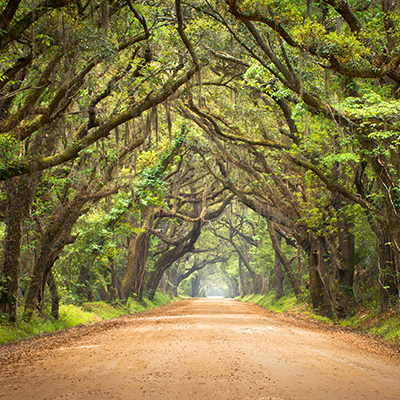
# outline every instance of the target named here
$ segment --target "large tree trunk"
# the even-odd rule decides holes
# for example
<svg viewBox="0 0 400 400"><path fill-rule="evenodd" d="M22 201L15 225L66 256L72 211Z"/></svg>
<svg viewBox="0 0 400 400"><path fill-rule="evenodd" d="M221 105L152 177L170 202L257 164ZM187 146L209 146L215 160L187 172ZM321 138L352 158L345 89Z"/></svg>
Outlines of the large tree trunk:
<svg viewBox="0 0 400 400"><path fill-rule="evenodd" d="M344 208L346 201L341 195L334 193L332 199L332 203L338 214L337 229L338 227L337 245L335 237L334 241L327 237L324 239L326 244L331 264L327 267L329 291L333 307L338 318L342 319L354 314L355 308L355 302L353 286L354 282L354 235L352 231L354 225L352 219L345 215Z"/></svg>
<svg viewBox="0 0 400 400"><path fill-rule="evenodd" d="M47 277L59 255L65 246L72 243L76 240L76 236L71 236L70 233L74 224L82 213L81 208L86 201L85 197L80 195L75 197L73 201L56 212L52 217L47 225L45 230L40 239L38 256L35 262L28 292L25 304L25 318L29 321L34 310L41 311L43 305L45 288Z"/></svg>
<svg viewBox="0 0 400 400"><path fill-rule="evenodd" d="M276 252L275 253L275 261L274 265L275 279L275 283L274 287L275 289L275 299L278 300L282 297L284 296L283 282L284 278L282 267L282 264ZM277 238L278 245L280 248L281 244L281 238L279 235Z"/></svg>
<svg viewBox="0 0 400 400"><path fill-rule="evenodd" d="M150 274L146 286L148 293L149 299L152 300L161 278L163 274L173 263L181 258L186 254L192 251L195 244L197 240L200 235L203 222L199 221L195 222L189 237L175 247L163 253L156 261L154 265L153 270Z"/></svg>
<svg viewBox="0 0 400 400"><path fill-rule="evenodd" d="M45 287L48 277L56 261L64 246L69 243L73 243L75 238L68 236L69 237L64 237L57 243L43 243L39 256L35 263L31 280L25 304L25 318L29 321L34 310L42 311L44 299Z"/></svg>
<svg viewBox="0 0 400 400"><path fill-rule="evenodd" d="M144 222L139 231L134 237L131 237L128 250L128 257L126 265L126 269L122 284L124 296L127 299L132 292L139 300L141 298L142 288L144 275L147 263L147 257L151 234L147 231L153 227L155 212L153 206L148 206L143 209L142 216Z"/></svg>
<svg viewBox="0 0 400 400"><path fill-rule="evenodd" d="M239 292L242 297L246 296L247 294L247 292L244 277L244 273L242 263L242 259L239 257L238 256L239 260L238 264L239 276Z"/></svg>
<svg viewBox="0 0 400 400"><path fill-rule="evenodd" d="M173 268L170 272L170 280L172 287L172 293L175 298L178 294L179 278L179 274L175 268Z"/></svg>
<svg viewBox="0 0 400 400"><path fill-rule="evenodd" d="M163 253L156 261L154 265L153 270L149 275L146 286L148 291L148 295L150 300L154 299L155 292L164 273L170 266L182 256L187 253L182 252L181 246L169 250ZM180 282L178 280L177 284Z"/></svg>
<svg viewBox="0 0 400 400"><path fill-rule="evenodd" d="M160 284L160 288L163 294L165 295L166 294L166 290L167 284L166 286L167 280L167 274L165 270L164 272L161 279Z"/></svg>
<svg viewBox="0 0 400 400"><path fill-rule="evenodd" d="M47 277L47 283L50 291L51 297L51 316L58 320L59 317L59 297L58 293L55 279L52 273L52 271L50 271Z"/></svg>
<svg viewBox="0 0 400 400"><path fill-rule="evenodd" d="M380 312L387 310L398 302L399 295L399 291L397 279L396 256L392 240L386 228L379 224L378 230L379 250L379 273L380 295Z"/></svg>
<svg viewBox="0 0 400 400"><path fill-rule="evenodd" d="M125 298L128 298L131 293L138 299L140 299L144 275L147 263L147 257L150 240L151 235L147 232L139 232L135 238L131 238L130 245L128 251L128 258L126 266L126 270L124 278L122 282L123 291Z"/></svg>
<svg viewBox="0 0 400 400"><path fill-rule="evenodd" d="M192 298L197 297L199 297L200 283L200 276L197 274L196 274L192 276L191 283L191 296Z"/></svg>
<svg viewBox="0 0 400 400"><path fill-rule="evenodd" d="M326 241L324 237L318 237L317 242L318 255L317 262L319 275L325 289L327 298L325 301L329 304L329 309L327 304L325 308L327 316L331 318L334 316L333 309L332 298L332 294L331 289L329 284L332 265L331 266L332 261L329 256L329 252Z"/></svg>
<svg viewBox="0 0 400 400"><path fill-rule="evenodd" d="M25 176L16 178L8 180L4 184L6 192L7 205L5 221L6 225L6 235L4 243L4 259L0 276L0 312L7 314L10 321L17 322L18 299L20 258L22 242L24 221L28 214L33 197L36 189L37 179Z"/></svg>
<svg viewBox="0 0 400 400"><path fill-rule="evenodd" d="M322 310L325 315L332 316L332 306L337 317L342 319L353 314L355 304L353 287L354 273L354 238L351 232L349 224L343 220L338 223L339 231L339 237L337 249L335 242L326 237L316 237L311 232L310 237L310 245L311 249L309 269L311 294L313 299L314 308Z"/></svg>
<svg viewBox="0 0 400 400"><path fill-rule="evenodd" d="M233 239L231 236L230 241L231 243L239 257L247 269L250 275L252 282L252 292L255 294L261 294L262 284L261 276L255 272L250 263L250 261L245 252Z"/></svg>
<svg viewBox="0 0 400 400"><path fill-rule="evenodd" d="M79 274L77 282L77 292L82 301L88 301L89 298L88 291L86 286L90 270L93 264L94 259L91 260L85 263L81 264L79 272Z"/></svg>
<svg viewBox="0 0 400 400"><path fill-rule="evenodd" d="M380 301L380 312L384 312L397 303L399 298L399 284L397 276L399 252L396 253L394 243L395 242L391 232L393 227L388 228L379 223L374 220L367 213L367 217L371 228L377 239L378 245L379 267L379 271ZM393 233L397 238L398 232Z"/></svg>
<svg viewBox="0 0 400 400"><path fill-rule="evenodd" d="M120 301L126 302L127 299L125 297L122 286L122 282L120 277L118 273L116 275L116 286L118 294L118 297Z"/></svg>
<svg viewBox="0 0 400 400"><path fill-rule="evenodd" d="M313 309L317 312L330 317L332 316L332 308L327 288L322 278L319 264L322 257L320 257L320 252L321 248L318 240L314 234L311 231L309 235L310 246L309 265L308 263L310 286L310 291L313 307Z"/></svg>
<svg viewBox="0 0 400 400"><path fill-rule="evenodd" d="M332 294L333 304L336 314L341 319L353 315L355 310L355 302L353 284L354 286L354 251L354 235L352 232L353 225L342 215L340 214L338 224L338 246L339 262L334 264L333 273L330 280L330 290Z"/></svg>
<svg viewBox="0 0 400 400"><path fill-rule="evenodd" d="M282 251L275 231L275 227L273 222L268 220L267 222L268 230L271 239L272 245L276 255L277 255L284 268L295 295L299 297L301 293L301 289L299 285L299 280L295 273L294 273L289 260L286 257Z"/></svg>
<svg viewBox="0 0 400 400"><path fill-rule="evenodd" d="M298 245L297 257L297 267L299 282L299 286L302 287L304 283L303 282L303 250L302 246Z"/></svg>
<svg viewBox="0 0 400 400"><path fill-rule="evenodd" d="M118 272L115 264L113 259L109 257L110 264L111 282L108 288L108 293L109 291L111 301L115 302L118 298L117 283L117 278Z"/></svg>

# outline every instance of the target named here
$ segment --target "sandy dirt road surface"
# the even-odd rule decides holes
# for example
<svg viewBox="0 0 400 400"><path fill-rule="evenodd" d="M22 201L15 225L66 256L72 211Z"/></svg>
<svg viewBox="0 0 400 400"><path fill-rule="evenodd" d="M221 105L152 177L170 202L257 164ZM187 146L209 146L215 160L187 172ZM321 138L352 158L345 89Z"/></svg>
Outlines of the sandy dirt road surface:
<svg viewBox="0 0 400 400"><path fill-rule="evenodd" d="M193 299L171 304L143 315L121 318L71 329L61 333L16 345L0 347L0 399L36 400L65 399L250 399L322 400L341 399L400 400L400 357L396 349L385 348L376 341L341 329L329 328L291 316L276 315L256 305L230 300Z"/></svg>

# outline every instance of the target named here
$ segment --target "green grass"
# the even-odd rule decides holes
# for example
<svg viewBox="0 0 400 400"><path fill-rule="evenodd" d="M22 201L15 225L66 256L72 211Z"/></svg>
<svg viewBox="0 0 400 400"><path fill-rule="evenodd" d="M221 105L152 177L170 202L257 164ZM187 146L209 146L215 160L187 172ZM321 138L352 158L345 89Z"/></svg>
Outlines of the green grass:
<svg viewBox="0 0 400 400"><path fill-rule="evenodd" d="M134 314L158 307L180 299L165 295L157 291L153 301L146 299L141 303L137 302L130 298L126 305L117 303L113 305L102 302L84 303L82 307L71 305L60 305L59 315L59 319L41 317L37 314L33 315L32 320L28 323L21 318L17 324L0 323L0 345L7 343L20 341L27 338L37 337L44 333L54 332L81 324L85 324L113 318L125 315Z"/></svg>
<svg viewBox="0 0 400 400"><path fill-rule="evenodd" d="M398 314L395 316L387 316L380 322L379 326L373 326L367 331L370 333L379 336L383 337L384 339L400 343L400 315Z"/></svg>
<svg viewBox="0 0 400 400"><path fill-rule="evenodd" d="M242 298L236 298L242 301L256 303L275 312L281 313L282 312L292 310L304 304L299 303L295 296L285 296L277 301L275 300L275 296L273 292L271 292L265 295L258 294L254 294L248 295Z"/></svg>
<svg viewBox="0 0 400 400"><path fill-rule="evenodd" d="M0 345L11 342L17 342L26 338L36 337L44 333L57 331L83 323L84 324L101 320L101 318L94 313L88 312L79 307L72 305L61 305L59 312L59 319L47 318L40 317L38 314L34 314L30 322L28 323L21 318L17 324L7 324L5 323L0 325Z"/></svg>
<svg viewBox="0 0 400 400"><path fill-rule="evenodd" d="M99 317L99 319L103 320L115 318L130 313L130 309L123 305L118 303L111 305L101 301L96 302L92 302L82 304L82 310L91 314L93 314Z"/></svg>
<svg viewBox="0 0 400 400"><path fill-rule="evenodd" d="M275 312L279 313L287 311L290 312L300 313L328 324L336 324L340 326L364 332L376 336L381 337L386 340L400 345L400 310L396 311L392 310L385 313L379 314L376 310L364 308L360 309L353 317L342 320L332 319L319 315L313 311L311 306L305 302L299 301L293 296L284 296L276 302L274 292L264 295L256 294L248 295L242 298L238 296L237 300L254 303L258 304Z"/></svg>
<svg viewBox="0 0 400 400"><path fill-rule="evenodd" d="M385 340L400 344L400 310L391 310L385 313L379 313L373 310L363 308L351 318L344 320L338 322L340 326L358 330L377 336L384 338Z"/></svg>

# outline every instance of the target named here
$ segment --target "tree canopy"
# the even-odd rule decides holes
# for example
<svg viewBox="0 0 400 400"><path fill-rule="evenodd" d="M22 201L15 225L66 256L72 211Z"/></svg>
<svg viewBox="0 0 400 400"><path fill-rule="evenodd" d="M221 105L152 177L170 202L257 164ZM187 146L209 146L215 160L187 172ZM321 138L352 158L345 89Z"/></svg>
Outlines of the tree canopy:
<svg viewBox="0 0 400 400"><path fill-rule="evenodd" d="M20 311L29 320L34 312L48 309L57 318L59 302L116 301L153 296L158 288L193 296L221 293L232 296L273 291L277 299L287 293L308 299L317 312L340 318L351 316L359 304L375 305L382 311L399 304L400 220L399 150L400 68L399 5L394 1L272 1L268 0L186 1L81 0L39 1L10 0L0 2L1 69L0 78L0 234L2 241L0 276L0 311L16 322Z"/></svg>

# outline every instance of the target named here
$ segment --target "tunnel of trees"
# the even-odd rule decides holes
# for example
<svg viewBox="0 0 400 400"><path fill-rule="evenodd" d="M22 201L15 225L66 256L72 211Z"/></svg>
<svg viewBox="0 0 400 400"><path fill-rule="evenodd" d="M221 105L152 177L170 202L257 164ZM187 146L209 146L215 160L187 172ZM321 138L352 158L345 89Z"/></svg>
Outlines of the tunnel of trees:
<svg viewBox="0 0 400 400"><path fill-rule="evenodd" d="M289 294L308 301L318 313L337 318L352 316L360 305L386 310L398 306L400 249L400 51L400 5L393 0L325 1L224 0L173 1L161 0L2 0L0 10L0 313L9 320L30 319L35 312L58 316L59 303L81 303L98 300L113 302L154 297L156 290L189 296L222 295L232 297L273 292L277 299Z"/></svg>

